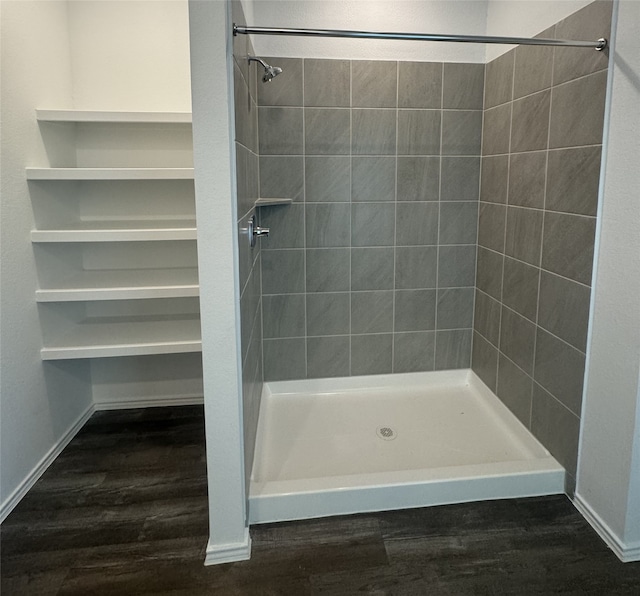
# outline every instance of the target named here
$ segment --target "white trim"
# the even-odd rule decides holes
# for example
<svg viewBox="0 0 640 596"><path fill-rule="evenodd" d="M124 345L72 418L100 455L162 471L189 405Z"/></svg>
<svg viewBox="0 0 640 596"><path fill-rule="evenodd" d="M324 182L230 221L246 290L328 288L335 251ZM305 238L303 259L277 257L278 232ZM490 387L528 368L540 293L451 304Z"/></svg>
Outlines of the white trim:
<svg viewBox="0 0 640 596"><path fill-rule="evenodd" d="M576 494L573 501L574 505L601 538L623 563L629 562L640 561L640 542L625 544L580 495Z"/></svg>
<svg viewBox="0 0 640 596"><path fill-rule="evenodd" d="M95 400L95 411L122 410L129 409L153 407L173 406L204 405L204 398L201 393L196 395L190 395L128 399L123 401L115 400Z"/></svg>
<svg viewBox="0 0 640 596"><path fill-rule="evenodd" d="M0 507L0 523L4 521L25 495L33 486L81 429L95 411L95 407L92 403L77 420L48 451L45 455L2 504Z"/></svg>
<svg viewBox="0 0 640 596"><path fill-rule="evenodd" d="M210 540L206 550L205 565L213 565L240 561L249 560L251 555L251 540L248 527L246 527L243 542L218 545L213 545Z"/></svg>

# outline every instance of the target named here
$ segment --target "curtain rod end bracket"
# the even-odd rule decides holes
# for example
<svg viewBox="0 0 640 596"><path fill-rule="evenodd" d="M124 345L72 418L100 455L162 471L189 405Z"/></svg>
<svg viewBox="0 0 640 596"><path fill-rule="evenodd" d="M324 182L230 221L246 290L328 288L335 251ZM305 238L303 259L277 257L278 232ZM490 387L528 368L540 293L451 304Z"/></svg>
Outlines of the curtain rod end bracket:
<svg viewBox="0 0 640 596"><path fill-rule="evenodd" d="M608 40L605 38L601 38L597 40L596 51L601 51L605 50L608 46Z"/></svg>

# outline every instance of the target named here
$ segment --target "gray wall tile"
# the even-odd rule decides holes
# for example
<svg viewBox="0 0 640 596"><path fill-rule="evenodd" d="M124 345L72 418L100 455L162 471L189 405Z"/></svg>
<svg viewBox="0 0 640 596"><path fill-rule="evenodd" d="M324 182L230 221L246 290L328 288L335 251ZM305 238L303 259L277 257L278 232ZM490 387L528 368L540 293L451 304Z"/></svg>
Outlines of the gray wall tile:
<svg viewBox="0 0 640 596"><path fill-rule="evenodd" d="M473 333L472 360L471 367L473 371L485 384L488 388L494 392L496 391L497 381L498 350L477 333Z"/></svg>
<svg viewBox="0 0 640 596"><path fill-rule="evenodd" d="M429 331L435 329L436 290L396 290L395 295L394 329L396 332L411 331Z"/></svg>
<svg viewBox="0 0 640 596"><path fill-rule="evenodd" d="M434 369L435 347L435 332L431 331L425 332L416 332L394 333L394 353L393 372L398 373L430 371Z"/></svg>
<svg viewBox="0 0 640 596"><path fill-rule="evenodd" d="M397 157L397 200L402 201L437 201L439 197L440 177L440 157Z"/></svg>
<svg viewBox="0 0 640 596"><path fill-rule="evenodd" d="M456 110L444 110L442 117L442 155L481 155L482 131L483 114L481 110L474 111Z"/></svg>
<svg viewBox="0 0 640 596"><path fill-rule="evenodd" d="M261 156L259 160L260 176L260 197L267 198L289 198L297 202L304 200L304 193L303 160L302 156Z"/></svg>
<svg viewBox="0 0 640 596"><path fill-rule="evenodd" d="M267 295L262 298L264 322L263 330L265 339L275 338L296 337L300 337L305 335L305 299L304 294L286 294L282 295Z"/></svg>
<svg viewBox="0 0 640 596"><path fill-rule="evenodd" d="M305 338L296 338L294 339L272 339L263 341L265 382L271 381L297 379L306 378Z"/></svg>
<svg viewBox="0 0 640 596"><path fill-rule="evenodd" d="M480 157L442 157L442 166L441 201L477 201L479 196L480 170Z"/></svg>
<svg viewBox="0 0 640 596"><path fill-rule="evenodd" d="M385 61L352 61L352 107L396 107L397 97L397 62Z"/></svg>
<svg viewBox="0 0 640 596"><path fill-rule="evenodd" d="M370 292L351 292L351 334L357 334L389 332L393 331L393 291L372 291Z"/></svg>
<svg viewBox="0 0 640 596"><path fill-rule="evenodd" d="M544 208L547 154L546 150L526 153L513 154L510 156L509 185L508 203L512 205L535 208Z"/></svg>
<svg viewBox="0 0 640 596"><path fill-rule="evenodd" d="M484 80L484 72L485 68L484 64L445 63L444 68L443 91L443 109L483 109Z"/></svg>
<svg viewBox="0 0 640 596"><path fill-rule="evenodd" d="M609 0L595 1L561 21L556 25L556 37L560 39L589 39L610 38L611 16L613 3ZM563 49L557 49L554 58L554 84L565 82L575 78L607 68L608 56L609 52L571 52L569 48Z"/></svg>
<svg viewBox="0 0 640 596"><path fill-rule="evenodd" d="M543 212L538 210L528 209L516 207L507 207L506 237L505 254L515 258L537 266L540 262L540 251L542 236Z"/></svg>
<svg viewBox="0 0 640 596"><path fill-rule="evenodd" d="M315 157L306 157L304 173L305 181L305 198L307 202L349 202L351 190L350 172L351 168L349 156L317 156Z"/></svg>
<svg viewBox="0 0 640 596"><path fill-rule="evenodd" d="M601 144L602 140L607 71L603 71L554 88L551 116L551 125L549 146L553 148Z"/></svg>
<svg viewBox="0 0 640 596"><path fill-rule="evenodd" d="M601 154L601 146L565 149L549 151L546 193L546 208L550 210L595 216L597 209Z"/></svg>
<svg viewBox="0 0 640 596"><path fill-rule="evenodd" d="M584 352L586 348L589 312L590 291L589 287L543 271L541 275L538 320L538 324L546 330L566 341L576 348Z"/></svg>
<svg viewBox="0 0 640 596"><path fill-rule="evenodd" d="M500 320L501 312L501 303L480 291L476 291L475 296L474 330L479 333L487 340L497 347L499 343Z"/></svg>
<svg viewBox="0 0 640 596"><path fill-rule="evenodd" d="M506 206L497 204L480 202L479 207L478 240L478 245L500 252L504 252L506 223Z"/></svg>
<svg viewBox="0 0 640 596"><path fill-rule="evenodd" d="M497 383L497 395L509 409L527 428L530 428L531 420L531 409L533 386L533 379L502 354L499 357Z"/></svg>
<svg viewBox="0 0 640 596"><path fill-rule="evenodd" d="M396 175L396 157L375 156L377 157L352 157L351 197L353 202L366 201L395 201Z"/></svg>
<svg viewBox="0 0 640 596"><path fill-rule="evenodd" d="M350 61L344 60L304 59L304 96L305 106L328 107L350 107Z"/></svg>
<svg viewBox="0 0 640 596"><path fill-rule="evenodd" d="M518 46L515 50L514 93L514 98L519 98L549 88L551 84L551 80L554 50L553 46ZM535 37L548 38L553 38L554 27Z"/></svg>
<svg viewBox="0 0 640 596"><path fill-rule="evenodd" d="M544 234L542 256L542 268L585 284L590 284L592 271L595 229L595 219L588 217L548 212L545 215Z"/></svg>
<svg viewBox="0 0 640 596"><path fill-rule="evenodd" d="M414 247L399 247L395 249L395 283L396 289L411 289L432 288L436 287L437 260L438 250L436 246L416 246Z"/></svg>
<svg viewBox="0 0 640 596"><path fill-rule="evenodd" d="M498 203L507 203L508 179L509 156L505 155L498 156L487 156L482 158L481 163L481 177L480 200L485 202ZM507 144L508 142L508 132L507 134Z"/></svg>
<svg viewBox="0 0 640 596"><path fill-rule="evenodd" d="M351 147L353 155L394 155L396 150L396 110L372 109L353 109L352 114L352 143Z"/></svg>
<svg viewBox="0 0 640 596"><path fill-rule="evenodd" d="M402 108L430 108L439 109L442 105L442 84L443 64L438 62L399 62L398 83L398 106Z"/></svg>
<svg viewBox="0 0 640 596"><path fill-rule="evenodd" d="M350 266L349 259L350 249L346 248L336 249L309 249L305 250L306 260L306 292L325 292L348 291L350 286Z"/></svg>
<svg viewBox="0 0 640 596"><path fill-rule="evenodd" d="M475 282L476 258L476 245L469 246L442 246L439 250L438 275L438 287L444 288L449 287L466 287L473 286Z"/></svg>
<svg viewBox="0 0 640 596"><path fill-rule="evenodd" d="M501 300L502 296L502 284L504 255L498 253L478 246L477 265L477 276L476 287L497 300Z"/></svg>
<svg viewBox="0 0 640 596"><path fill-rule="evenodd" d="M302 154L303 144L303 110L299 108L279 107L260 107L259 112L259 149L260 155L283 155Z"/></svg>
<svg viewBox="0 0 640 596"><path fill-rule="evenodd" d="M536 321L536 317L538 304L538 292L540 271L537 267L533 267L519 261L506 257L504 262L503 287L503 303L523 316L534 322Z"/></svg>
<svg viewBox="0 0 640 596"><path fill-rule="evenodd" d="M501 154L508 154L510 146L511 120L512 103L507 103L491 109L485 110L483 119L482 152L482 156Z"/></svg>
<svg viewBox="0 0 640 596"><path fill-rule="evenodd" d="M367 335L351 335L351 375L357 375L383 374L392 372L392 334L371 334Z"/></svg>
<svg viewBox="0 0 640 596"><path fill-rule="evenodd" d="M282 73L273 81L269 83L263 83L262 78L264 71L261 65L251 61L250 68L256 70L260 83L257 88L258 92L258 104L261 106L294 106L301 107L303 95L302 59L294 58L289 58L265 57L264 60L270 65L282 68Z"/></svg>
<svg viewBox="0 0 640 596"><path fill-rule="evenodd" d="M398 115L398 155L438 155L440 151L441 123L441 112L437 110L399 110Z"/></svg>
<svg viewBox="0 0 640 596"><path fill-rule="evenodd" d="M350 340L349 336L342 336L338 337L313 337L307 339L307 378L321 378L349 376L350 366Z"/></svg>
<svg viewBox="0 0 640 596"><path fill-rule="evenodd" d="M294 293L304 292L304 250L264 250L262 253L262 290L263 294L271 294Z"/></svg>
<svg viewBox="0 0 640 596"><path fill-rule="evenodd" d="M470 367L471 360L472 332L471 328L462 330L453 330L441 331L439 329L436 333L436 345L435 370L442 370L465 369Z"/></svg>
<svg viewBox="0 0 640 596"><path fill-rule="evenodd" d="M484 109L491 108L495 106L503 104L512 100L513 73L514 69L515 51L512 50L501 56L486 64L485 81L485 90Z"/></svg>
<svg viewBox="0 0 640 596"><path fill-rule="evenodd" d="M526 97L513 102L513 111L511 137L511 152L540 150L547 148L549 132L549 119L551 92L547 90Z"/></svg>
<svg viewBox="0 0 640 596"><path fill-rule="evenodd" d="M534 383L532 403L531 431L543 444L566 470L575 477L577 464L580 421L578 417L567 409L552 396L536 383Z"/></svg>
<svg viewBox="0 0 640 596"><path fill-rule="evenodd" d="M478 202L440 202L440 219L439 242L442 245L453 244L475 244L477 240L478 218Z"/></svg>
<svg viewBox="0 0 640 596"><path fill-rule="evenodd" d="M260 238L261 247L265 249L298 248L304 248L304 206L300 204L293 204L284 206L262 207L259 210L259 220L261 226L269 228L270 232L269 236Z"/></svg>
<svg viewBox="0 0 640 596"><path fill-rule="evenodd" d="M396 206L396 246L419 245L436 245L438 242L438 229L439 207L438 203L432 202L408 203L398 202Z"/></svg>
<svg viewBox="0 0 640 596"><path fill-rule="evenodd" d="M501 322L500 351L504 354L521 368L528 374L533 374L534 351L536 341L536 325L509 309L503 307Z"/></svg>
<svg viewBox="0 0 640 596"><path fill-rule="evenodd" d="M350 115L349 110L343 109L315 108L305 108L304 112L305 130L305 150L307 155L335 155L350 154Z"/></svg>
<svg viewBox="0 0 640 596"><path fill-rule="evenodd" d="M350 206L345 203L328 203L324 204L306 204L306 247L311 248L346 247L350 245Z"/></svg>
<svg viewBox="0 0 640 596"><path fill-rule="evenodd" d="M537 334L534 379L575 414L579 416L581 412L581 407L585 359L585 355L561 340L539 328Z"/></svg>
<svg viewBox="0 0 640 596"><path fill-rule="evenodd" d="M394 248L355 248L351 249L351 291L377 290L389 290L393 289L394 279Z"/></svg>
<svg viewBox="0 0 640 596"><path fill-rule="evenodd" d="M348 292L341 293L320 293L314 294L310 293L306 294L306 330L308 336L319 336L348 334L350 331L350 301Z"/></svg>
<svg viewBox="0 0 640 596"><path fill-rule="evenodd" d="M436 330L470 328L473 323L474 301L474 288L457 288L455 289L449 289L439 290L437 295Z"/></svg>
<svg viewBox="0 0 640 596"><path fill-rule="evenodd" d="M394 245L395 225L395 203L357 203L351 205L351 240L352 246L390 246Z"/></svg>

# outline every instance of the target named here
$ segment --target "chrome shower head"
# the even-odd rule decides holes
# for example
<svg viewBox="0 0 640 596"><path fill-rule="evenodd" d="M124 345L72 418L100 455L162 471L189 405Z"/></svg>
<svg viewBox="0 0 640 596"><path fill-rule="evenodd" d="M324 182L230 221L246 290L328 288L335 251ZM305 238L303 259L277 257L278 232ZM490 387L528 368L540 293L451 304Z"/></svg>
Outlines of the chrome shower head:
<svg viewBox="0 0 640 596"><path fill-rule="evenodd" d="M273 78L283 72L282 68L275 66L271 66L264 61L260 58L252 56L248 56L248 62L255 61L261 64L265 71L263 76L262 81L266 83L270 82Z"/></svg>

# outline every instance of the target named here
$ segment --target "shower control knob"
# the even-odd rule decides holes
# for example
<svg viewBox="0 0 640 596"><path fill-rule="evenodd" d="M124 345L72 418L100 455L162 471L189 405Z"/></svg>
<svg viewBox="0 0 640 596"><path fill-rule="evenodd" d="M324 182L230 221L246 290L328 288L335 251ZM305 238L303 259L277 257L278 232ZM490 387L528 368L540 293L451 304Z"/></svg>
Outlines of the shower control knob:
<svg viewBox="0 0 640 596"><path fill-rule="evenodd" d="M248 228L248 234L250 245L253 249L256 243L256 240L258 237L269 236L269 228L260 227L256 225L256 218L254 214L249 221Z"/></svg>

